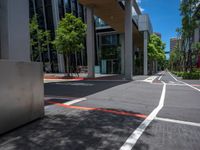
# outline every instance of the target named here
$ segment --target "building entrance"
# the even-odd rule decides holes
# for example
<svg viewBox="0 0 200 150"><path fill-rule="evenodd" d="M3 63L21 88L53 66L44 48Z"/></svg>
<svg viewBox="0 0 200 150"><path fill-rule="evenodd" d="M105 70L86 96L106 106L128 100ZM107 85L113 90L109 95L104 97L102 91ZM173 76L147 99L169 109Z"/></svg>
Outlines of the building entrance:
<svg viewBox="0 0 200 150"><path fill-rule="evenodd" d="M104 35L100 37L101 39L100 48L101 54L100 58L101 62L100 65L101 73L106 74L120 74L120 69L121 71L120 64L120 53L119 36L116 34L112 34L114 35Z"/></svg>

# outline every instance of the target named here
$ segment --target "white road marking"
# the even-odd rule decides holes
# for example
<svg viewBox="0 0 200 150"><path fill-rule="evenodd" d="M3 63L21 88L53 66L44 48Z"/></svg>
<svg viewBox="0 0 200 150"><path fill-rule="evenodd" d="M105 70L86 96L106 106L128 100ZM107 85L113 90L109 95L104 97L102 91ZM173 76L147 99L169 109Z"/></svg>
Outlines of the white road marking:
<svg viewBox="0 0 200 150"><path fill-rule="evenodd" d="M182 81L178 80L169 72L168 72L175 80L184 84L200 92L200 89L197 88L189 84Z"/></svg>
<svg viewBox="0 0 200 150"><path fill-rule="evenodd" d="M178 120L171 119L165 118L155 117L155 121L156 120L162 121L175 123L180 124L194 126L200 127L200 123L191 122Z"/></svg>
<svg viewBox="0 0 200 150"><path fill-rule="evenodd" d="M68 102L62 103L68 105L72 105L76 103L80 103L79 102L87 100L87 98L83 97L84 98L79 98Z"/></svg>
<svg viewBox="0 0 200 150"><path fill-rule="evenodd" d="M169 83L166 85L175 86L187 86L183 84L177 84L173 83L175 84Z"/></svg>
<svg viewBox="0 0 200 150"><path fill-rule="evenodd" d="M66 102L62 104L68 105L72 105L76 103L80 103L79 102L87 100L88 99L84 97L82 98L74 99L74 100L67 102ZM49 106L45 106L45 110L50 109L48 108L52 108ZM49 98L51 97L45 99L48 100L52 100L53 102L53 97ZM58 99L63 99L63 100L68 98L55 98Z"/></svg>
<svg viewBox="0 0 200 150"><path fill-rule="evenodd" d="M168 72L172 78L176 81L179 81L169 72Z"/></svg>
<svg viewBox="0 0 200 150"><path fill-rule="evenodd" d="M151 76L146 79L142 81L151 83L159 76Z"/></svg>
<svg viewBox="0 0 200 150"><path fill-rule="evenodd" d="M193 86L182 81L178 81L196 90L200 92L200 89L197 88Z"/></svg>
<svg viewBox="0 0 200 150"><path fill-rule="evenodd" d="M171 83L167 83L167 85L172 86L188 86L184 84L179 84L173 83L173 84ZM150 84L158 85L162 85L162 83L152 83Z"/></svg>
<svg viewBox="0 0 200 150"><path fill-rule="evenodd" d="M164 104L164 102L166 91L166 83L163 82L164 85L163 86L162 92L158 106L154 109L151 113L139 126L129 137L126 141L122 146L120 149L121 150L131 150L134 146L139 138L145 130L147 127L156 116L158 113L162 108Z"/></svg>
<svg viewBox="0 0 200 150"><path fill-rule="evenodd" d="M161 80L162 76L162 75L157 79L160 80Z"/></svg>

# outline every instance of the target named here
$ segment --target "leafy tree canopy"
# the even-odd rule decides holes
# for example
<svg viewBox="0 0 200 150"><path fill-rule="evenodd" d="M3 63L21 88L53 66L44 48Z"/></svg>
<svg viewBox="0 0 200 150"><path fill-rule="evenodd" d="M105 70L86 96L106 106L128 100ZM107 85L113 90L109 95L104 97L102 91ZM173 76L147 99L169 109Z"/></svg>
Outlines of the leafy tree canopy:
<svg viewBox="0 0 200 150"><path fill-rule="evenodd" d="M47 51L47 45L50 44L50 40L51 40L50 36L50 32L44 30L39 27L37 19L37 15L35 15L31 18L30 22L29 27L31 39L30 38L31 44L31 46L33 49L32 57L34 61L36 56L37 57L40 53L41 53L45 51Z"/></svg>
<svg viewBox="0 0 200 150"><path fill-rule="evenodd" d="M157 60L159 62L165 61L165 57L166 59L164 50L165 48L165 43L163 43L159 37L157 35L153 34L150 37L148 45L148 55L149 59L153 61L153 60Z"/></svg>
<svg viewBox="0 0 200 150"><path fill-rule="evenodd" d="M84 47L84 41L86 29L86 25L84 24L80 18L77 18L71 14L65 14L65 17L59 22L58 27L56 31L56 35L55 39L53 43L56 47L59 53L63 54L67 54L74 53L74 52L82 50Z"/></svg>

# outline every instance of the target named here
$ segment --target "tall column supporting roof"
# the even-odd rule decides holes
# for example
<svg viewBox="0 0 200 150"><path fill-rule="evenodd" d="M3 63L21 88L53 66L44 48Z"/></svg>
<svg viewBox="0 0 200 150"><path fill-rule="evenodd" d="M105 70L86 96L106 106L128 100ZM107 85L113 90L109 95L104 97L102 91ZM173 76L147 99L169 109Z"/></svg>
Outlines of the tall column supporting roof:
<svg viewBox="0 0 200 150"><path fill-rule="evenodd" d="M132 32L133 34L132 19L132 7L133 1L131 0L127 0L125 3L125 23L124 21L125 25L124 24L125 28L125 58L125 78L129 80L132 80L133 70L133 36Z"/></svg>
<svg viewBox="0 0 200 150"><path fill-rule="evenodd" d="M94 41L95 43L94 38L95 38L94 35L94 18L93 9L88 7L86 9L86 13L87 29L86 41L87 45L87 56L88 72L88 77L90 78L94 78L95 76L94 68L95 66L95 46Z"/></svg>

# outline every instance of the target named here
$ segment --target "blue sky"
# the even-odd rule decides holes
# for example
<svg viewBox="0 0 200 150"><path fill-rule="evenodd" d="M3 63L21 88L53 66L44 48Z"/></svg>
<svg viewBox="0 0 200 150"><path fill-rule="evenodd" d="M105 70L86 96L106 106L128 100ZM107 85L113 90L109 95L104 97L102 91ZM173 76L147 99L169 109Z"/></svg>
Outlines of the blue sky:
<svg viewBox="0 0 200 150"><path fill-rule="evenodd" d="M137 0L142 11L145 13L149 14L152 24L154 32L158 32L161 33L163 42L167 43L166 44L166 51L169 51L170 43L170 38L172 37L176 37L176 31L175 33L176 28L181 26L181 18L179 9L180 1L181 0Z"/></svg>

